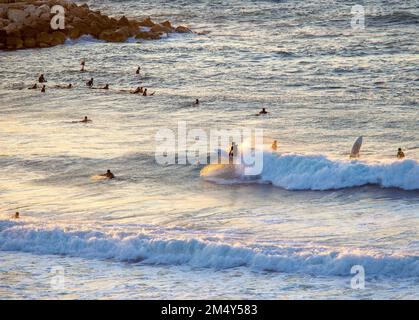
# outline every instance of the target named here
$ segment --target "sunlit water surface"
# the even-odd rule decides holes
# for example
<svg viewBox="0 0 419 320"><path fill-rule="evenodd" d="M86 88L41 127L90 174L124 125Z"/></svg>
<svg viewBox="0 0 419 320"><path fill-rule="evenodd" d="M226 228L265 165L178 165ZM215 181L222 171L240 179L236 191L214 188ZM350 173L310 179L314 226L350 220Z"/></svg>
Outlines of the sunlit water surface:
<svg viewBox="0 0 419 320"><path fill-rule="evenodd" d="M105 43L86 38L50 49L0 52L0 298L154 298L244 298L248 299L327 298L419 298L419 208L418 15L419 1L368 1L365 31L355 33L351 28L351 3L346 1L146 1L99 1L91 1L91 6L112 15L149 16L158 21L171 20L175 25L188 24L196 34L173 34L159 41L136 43L135 39L123 44ZM155 161L156 133L161 128L177 129L178 121L185 121L189 129L222 129L263 128L265 141L279 140L278 154L268 154L261 180L250 183L211 183L199 175L203 165L160 165ZM353 265L364 266L366 277L365 290L351 289L351 269ZM349 162L348 153L357 136L364 136L361 162ZM27 89L41 72L48 78L47 94ZM148 98L118 91L143 86L157 94ZM84 82L92 76L98 85L111 84L109 92L85 89ZM111 168L118 178L112 181L98 181L90 178ZM56 267L64 267L65 287L53 287ZM76 84L73 90L53 89L53 84ZM404 148L407 160L394 160L398 147ZM253 115L263 106L271 113L261 118ZM87 58L87 73L79 73L81 58ZM86 116L95 120L89 124L71 123ZM21 211L21 220L9 220L14 211ZM136 66L142 65L142 77L135 76ZM199 107L190 105L198 97L201 102Z"/></svg>

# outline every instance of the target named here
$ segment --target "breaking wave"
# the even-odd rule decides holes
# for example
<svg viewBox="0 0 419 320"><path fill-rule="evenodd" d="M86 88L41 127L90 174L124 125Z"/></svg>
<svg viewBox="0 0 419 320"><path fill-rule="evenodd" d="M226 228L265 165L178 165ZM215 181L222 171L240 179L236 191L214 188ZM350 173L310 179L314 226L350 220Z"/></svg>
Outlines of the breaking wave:
<svg viewBox="0 0 419 320"><path fill-rule="evenodd" d="M299 273L317 275L349 276L353 265L362 265L365 269L367 276L419 277L419 256L412 256L375 254L368 252L361 253L343 249L333 250L318 247L308 248L298 248L290 246L283 246L267 250L262 248L233 245L214 240L209 241L198 239L172 239L158 238L141 233L109 232L86 230L81 231L76 229L41 226L29 223L15 223L8 221L0 220L0 250L69 256L96 259L108 259L127 262L156 265L160 264L169 265L185 265L202 268L225 269L237 267L244 267L254 271L264 271L290 273Z"/></svg>
<svg viewBox="0 0 419 320"><path fill-rule="evenodd" d="M397 161L389 163L369 163L355 160L351 161L345 161L331 160L322 155L307 155L287 154L283 155L268 152L264 152L262 173L256 177L253 181L264 183L270 183L276 186L291 190L331 190L363 186L366 185L375 185L387 188L399 188L405 190L419 190L419 163L414 160ZM220 182L224 183L228 182L229 177L224 175L225 167L220 167L219 169L209 170L206 168L201 172L201 176L205 179L215 182ZM239 165L234 172L234 183L242 181L248 183L250 177L245 175L242 169Z"/></svg>

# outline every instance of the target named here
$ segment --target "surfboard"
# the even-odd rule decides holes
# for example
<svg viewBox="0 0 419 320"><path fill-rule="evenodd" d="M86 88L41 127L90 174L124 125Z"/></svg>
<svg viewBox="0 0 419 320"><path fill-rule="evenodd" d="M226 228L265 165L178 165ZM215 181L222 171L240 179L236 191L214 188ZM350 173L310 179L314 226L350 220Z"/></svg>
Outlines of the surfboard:
<svg viewBox="0 0 419 320"><path fill-rule="evenodd" d="M353 146L350 154L350 158L358 158L359 156L360 150L362 146L363 141L363 137L361 135L355 142Z"/></svg>
<svg viewBox="0 0 419 320"><path fill-rule="evenodd" d="M109 179L105 176L99 175L95 175L91 177L91 180L94 181L99 181L105 180Z"/></svg>
<svg viewBox="0 0 419 320"><path fill-rule="evenodd" d="M201 170L200 175L201 177L208 178L219 178L229 180L229 179L233 179L238 177L238 174L236 170L237 166L230 164L211 164L206 166Z"/></svg>

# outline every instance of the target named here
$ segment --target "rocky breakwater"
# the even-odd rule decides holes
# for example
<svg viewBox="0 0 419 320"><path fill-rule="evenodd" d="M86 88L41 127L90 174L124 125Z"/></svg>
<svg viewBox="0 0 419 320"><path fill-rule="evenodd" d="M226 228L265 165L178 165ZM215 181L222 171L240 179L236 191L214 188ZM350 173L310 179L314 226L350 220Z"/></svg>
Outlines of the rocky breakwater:
<svg viewBox="0 0 419 320"><path fill-rule="evenodd" d="M4 3L0 0L0 50L14 50L32 48L46 48L62 44L68 39L76 39L84 35L90 35L98 39L110 42L123 42L132 36L137 39L150 40L160 39L166 33L188 33L192 31L188 28L183 26L174 27L169 21L155 23L149 17L141 20L122 17L111 17L98 11L91 10L87 4L79 5L67 0L33 1L28 1L9 3ZM51 22L57 13L51 13L51 8L58 4L64 8L64 29L59 29L55 25L51 26Z"/></svg>

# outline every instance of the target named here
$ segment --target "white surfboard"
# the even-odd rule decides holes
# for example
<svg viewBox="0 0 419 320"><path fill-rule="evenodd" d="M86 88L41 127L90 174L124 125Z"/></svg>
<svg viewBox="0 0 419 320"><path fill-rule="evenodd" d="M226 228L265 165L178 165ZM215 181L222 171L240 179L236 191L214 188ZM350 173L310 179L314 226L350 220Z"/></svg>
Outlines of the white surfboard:
<svg viewBox="0 0 419 320"><path fill-rule="evenodd" d="M363 137L361 135L355 142L353 146L351 151L350 158L359 158L360 154L360 150L362 146L363 141Z"/></svg>

